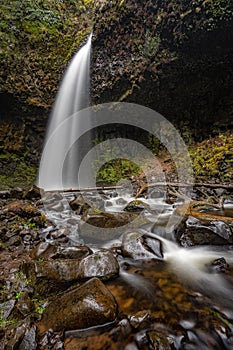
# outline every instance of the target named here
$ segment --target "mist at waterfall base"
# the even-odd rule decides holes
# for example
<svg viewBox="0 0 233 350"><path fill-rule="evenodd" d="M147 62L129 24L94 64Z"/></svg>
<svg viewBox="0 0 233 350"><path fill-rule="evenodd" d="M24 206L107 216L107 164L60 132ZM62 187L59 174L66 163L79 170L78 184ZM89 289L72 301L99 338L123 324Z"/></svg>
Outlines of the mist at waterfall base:
<svg viewBox="0 0 233 350"><path fill-rule="evenodd" d="M38 181L38 187L51 190L54 189L62 190L61 189L76 187L88 187L88 176L82 179L82 184L78 183L78 178L77 174L82 157L91 146L91 138L89 134L85 135L85 142L72 145L72 147L68 146L70 138L74 138L81 123L90 124L90 118L87 112L85 115L85 120L81 120L80 116L77 112L89 107L90 63L91 41L92 33L88 39L86 44L78 51L70 63L62 81L58 92L56 98L47 129L43 153L41 158ZM60 178L61 168L63 172L61 180Z"/></svg>

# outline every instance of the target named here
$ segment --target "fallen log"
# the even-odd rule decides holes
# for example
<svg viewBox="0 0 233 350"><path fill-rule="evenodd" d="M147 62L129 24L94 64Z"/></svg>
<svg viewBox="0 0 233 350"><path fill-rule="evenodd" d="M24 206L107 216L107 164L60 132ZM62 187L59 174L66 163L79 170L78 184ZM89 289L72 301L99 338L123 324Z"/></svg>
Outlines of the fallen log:
<svg viewBox="0 0 233 350"><path fill-rule="evenodd" d="M233 190L233 185L229 184L224 184L204 183L189 183L169 182L155 182L157 183L152 183L148 184L144 183L140 188L138 191L139 192L140 190L140 194L147 188L163 186L180 187L203 187L216 188L220 188L228 190ZM82 188L76 188L62 189L58 189L44 190L44 192L79 192L98 191L122 189L125 187L123 186L96 186L98 187Z"/></svg>

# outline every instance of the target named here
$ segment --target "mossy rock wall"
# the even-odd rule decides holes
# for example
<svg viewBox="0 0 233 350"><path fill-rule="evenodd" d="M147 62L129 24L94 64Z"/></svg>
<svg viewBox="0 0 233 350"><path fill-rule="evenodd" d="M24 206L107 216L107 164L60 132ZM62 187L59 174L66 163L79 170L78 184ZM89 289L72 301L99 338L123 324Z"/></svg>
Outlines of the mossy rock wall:
<svg viewBox="0 0 233 350"><path fill-rule="evenodd" d="M91 30L92 6L93 0L78 1L32 0L12 0L1 4L0 11L0 38L1 42L0 55L1 62L0 79L0 189L6 188L17 185L23 185L35 181L48 117L62 76L70 60L86 39Z"/></svg>
<svg viewBox="0 0 233 350"><path fill-rule="evenodd" d="M48 116L48 112L42 108L29 105L20 101L12 95L4 93L0 93L1 116L0 129L0 189L6 189L10 187L21 186L35 182L37 173L37 170L41 153L44 135Z"/></svg>
<svg viewBox="0 0 233 350"><path fill-rule="evenodd" d="M92 4L92 0L79 1L31 0L12 0L1 5L0 12L0 37L2 43L0 53L0 57L2 65L0 72L0 91L11 93L18 96L29 104L46 108L50 108L53 102L62 75L70 59L79 48L83 41L91 30Z"/></svg>

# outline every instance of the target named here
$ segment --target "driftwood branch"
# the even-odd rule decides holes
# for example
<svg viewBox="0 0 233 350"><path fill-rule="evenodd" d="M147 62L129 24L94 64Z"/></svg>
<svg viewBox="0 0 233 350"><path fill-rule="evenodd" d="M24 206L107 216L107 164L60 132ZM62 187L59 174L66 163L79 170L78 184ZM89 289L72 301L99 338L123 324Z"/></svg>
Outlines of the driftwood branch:
<svg viewBox="0 0 233 350"><path fill-rule="evenodd" d="M180 198L189 203L190 210L191 210L196 207L203 207L201 206L208 207L206 206L211 207L218 209L222 209L223 203L223 201L221 197L218 203L213 203L207 200L208 201L200 200L194 200L189 197L186 195L177 191L177 190L169 188L168 190L169 194L176 196L178 198Z"/></svg>

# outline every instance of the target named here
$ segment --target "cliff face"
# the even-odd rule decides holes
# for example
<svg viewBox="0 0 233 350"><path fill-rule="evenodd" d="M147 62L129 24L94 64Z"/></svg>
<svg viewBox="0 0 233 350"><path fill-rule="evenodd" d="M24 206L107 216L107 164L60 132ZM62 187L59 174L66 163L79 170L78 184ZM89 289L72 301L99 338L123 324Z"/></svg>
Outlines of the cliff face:
<svg viewBox="0 0 233 350"><path fill-rule="evenodd" d="M93 99L98 102L113 101L127 101L145 105L159 112L167 118L184 129L193 130L193 136L200 137L200 126L204 134L209 131L209 126L218 128L227 123L228 127L232 126L233 116L233 8L232 0L222 0L216 1L206 0L188 1L184 0L178 1L169 0L161 1L128 0L128 1L114 1L102 7L96 14L94 31L92 75Z"/></svg>
<svg viewBox="0 0 233 350"><path fill-rule="evenodd" d="M0 38L1 42L0 55L1 64L0 75L0 188L8 188L9 186L22 185L29 183L35 180L38 165L49 112L54 101L60 80L67 65L74 54L82 44L91 30L92 6L92 0L79 1L27 0L13 0L9 2L5 1L0 8Z"/></svg>
<svg viewBox="0 0 233 350"><path fill-rule="evenodd" d="M155 110L181 128L184 136L200 139L216 131L230 129L233 125L233 0L197 0L193 1L181 0L109 0L52 1L13 0L10 4L4 3L0 9L0 36L2 44L0 51L1 66L0 75L0 111L1 115L0 130L0 153L1 183L8 182L10 178L20 174L18 184L22 184L21 175L28 169L28 179L32 179L35 175L42 146L46 123L62 76L70 60L82 45L93 28L92 72L91 76L92 88L91 95L93 104L114 101L122 101L133 102L147 106Z"/></svg>
<svg viewBox="0 0 233 350"><path fill-rule="evenodd" d="M170 119L187 123L191 121L198 125L200 121L207 125L223 120L230 123L232 118L233 76L233 7L232 0L198 0L194 1L156 0L121 0L107 1L103 0L67 1L55 2L51 0L33 2L29 0L22 1L15 0L10 4L3 4L0 9L1 19L0 24L2 44L0 55L2 66L0 73L0 95L5 107L5 96L11 94L30 105L50 109L55 97L62 74L71 58L84 41L94 25L92 73L92 98L94 103L109 101L131 101L151 107Z"/></svg>

